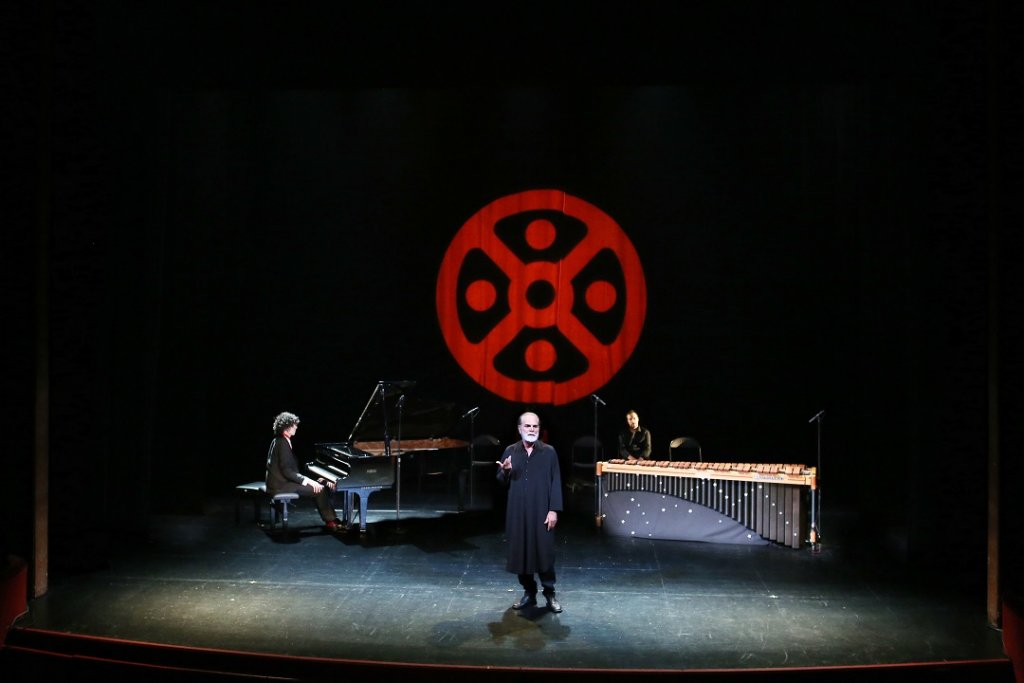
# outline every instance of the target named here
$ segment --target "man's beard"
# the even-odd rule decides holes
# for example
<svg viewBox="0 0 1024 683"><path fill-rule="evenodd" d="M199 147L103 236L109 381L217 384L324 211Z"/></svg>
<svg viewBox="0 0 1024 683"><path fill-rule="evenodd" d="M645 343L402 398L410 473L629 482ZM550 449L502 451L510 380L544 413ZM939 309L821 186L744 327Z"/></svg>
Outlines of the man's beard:
<svg viewBox="0 0 1024 683"><path fill-rule="evenodd" d="M535 443L538 439L538 435L523 434L522 436L524 443Z"/></svg>

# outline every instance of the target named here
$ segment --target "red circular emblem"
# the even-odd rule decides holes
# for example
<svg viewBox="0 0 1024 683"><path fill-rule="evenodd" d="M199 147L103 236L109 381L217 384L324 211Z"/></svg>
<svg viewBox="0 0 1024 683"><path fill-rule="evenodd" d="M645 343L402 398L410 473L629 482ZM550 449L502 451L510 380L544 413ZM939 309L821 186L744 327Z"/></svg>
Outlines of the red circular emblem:
<svg viewBox="0 0 1024 683"><path fill-rule="evenodd" d="M558 190L533 190L503 197L482 208L463 225L448 248L441 265L436 290L436 307L441 330L449 349L463 370L483 387L508 400L526 403L563 405L601 388L629 359L640 336L646 313L646 286L641 264L631 241L614 220L596 206Z"/></svg>

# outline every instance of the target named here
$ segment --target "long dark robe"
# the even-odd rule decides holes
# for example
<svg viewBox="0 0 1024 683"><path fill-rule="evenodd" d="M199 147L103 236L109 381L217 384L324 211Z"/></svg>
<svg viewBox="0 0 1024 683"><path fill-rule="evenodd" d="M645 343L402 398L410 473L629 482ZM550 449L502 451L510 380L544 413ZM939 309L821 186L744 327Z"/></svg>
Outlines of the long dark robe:
<svg viewBox="0 0 1024 683"><path fill-rule="evenodd" d="M553 447L538 440L534 445L532 454L528 456L522 442L518 441L504 450L502 461L511 454L511 470L499 469L497 475L499 481L508 484L509 488L506 511L507 571L517 574L530 574L553 569L555 556L555 543L554 530L548 531L544 523L548 511L562 512L562 494L558 456Z"/></svg>

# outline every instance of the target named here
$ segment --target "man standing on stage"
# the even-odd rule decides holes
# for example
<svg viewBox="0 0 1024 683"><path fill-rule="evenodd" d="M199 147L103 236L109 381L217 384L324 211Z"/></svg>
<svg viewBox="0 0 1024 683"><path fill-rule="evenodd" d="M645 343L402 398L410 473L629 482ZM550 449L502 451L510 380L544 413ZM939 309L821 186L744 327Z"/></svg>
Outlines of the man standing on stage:
<svg viewBox="0 0 1024 683"><path fill-rule="evenodd" d="M524 589L524 595L512 607L517 610L536 605L537 581L534 575L538 574L548 608L553 612L561 612L562 608L555 595L556 576L554 566L555 545L554 532L562 506L562 496L558 455L553 447L539 440L540 421L536 413L526 412L519 417L518 430L521 439L506 448L498 464L497 481L509 486L506 511L507 571L515 573Z"/></svg>

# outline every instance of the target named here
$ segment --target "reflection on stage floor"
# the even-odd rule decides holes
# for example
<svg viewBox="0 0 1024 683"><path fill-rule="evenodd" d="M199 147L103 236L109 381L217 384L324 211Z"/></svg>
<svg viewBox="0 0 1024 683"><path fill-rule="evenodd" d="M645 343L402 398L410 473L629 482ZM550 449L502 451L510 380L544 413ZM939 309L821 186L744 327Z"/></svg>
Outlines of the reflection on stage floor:
<svg viewBox="0 0 1024 683"><path fill-rule="evenodd" d="M145 543L127 538L106 567L75 575L52 576L49 594L34 601L7 638L10 643L31 643L34 636L66 635L291 658L290 676L296 676L295 662L350 660L444 666L587 671L600 670L663 672L790 672L802 669L985 663L974 675L1013 676L997 631L987 627L983 586L968 585L956 592L917 576L881 551L869 552L853 538L829 537L818 550L611 537L597 529L587 500L570 500L558 529L558 585L563 614L540 608L521 615L510 608L521 592L514 576L505 572L501 509L488 499L460 512L456 497L438 492L376 493L366 532L325 533L311 504L293 510L288 534L271 534L244 517L236 524L232 499L213 500L203 516L155 518ZM264 659L259 672L267 675L273 667Z"/></svg>

